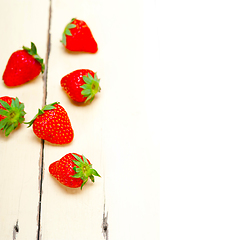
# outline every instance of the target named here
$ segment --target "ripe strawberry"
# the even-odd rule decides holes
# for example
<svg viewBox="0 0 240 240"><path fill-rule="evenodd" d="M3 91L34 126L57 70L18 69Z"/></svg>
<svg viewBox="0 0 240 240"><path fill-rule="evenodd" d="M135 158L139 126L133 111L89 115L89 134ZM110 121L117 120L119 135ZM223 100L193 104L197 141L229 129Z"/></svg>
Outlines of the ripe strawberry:
<svg viewBox="0 0 240 240"><path fill-rule="evenodd" d="M11 132L13 130L19 126L24 120L24 116L26 113L24 110L24 104L20 102L18 98L12 98L8 96L2 96L4 97L0 97L0 129L4 131L5 131L5 136L8 136Z"/></svg>
<svg viewBox="0 0 240 240"><path fill-rule="evenodd" d="M60 41L64 44L65 48L71 51L81 51L85 52L96 53L98 49L97 43L96 42L91 32L91 31L87 25L84 21L73 18L70 23L66 26L62 35L62 40Z"/></svg>
<svg viewBox="0 0 240 240"><path fill-rule="evenodd" d="M35 45L31 41L31 49L23 46L23 50L19 50L15 52L11 55L9 59L5 70L2 78L4 82L7 86L15 86L20 85L37 77L40 73L41 71L43 74L45 66L43 62L43 59L37 54L37 50Z"/></svg>
<svg viewBox="0 0 240 240"><path fill-rule="evenodd" d="M92 164L90 162L85 156L74 153L68 153L59 160L55 162L52 163L49 167L49 171L51 175L59 181L59 182L68 187L75 188L81 187L81 189L88 180L88 176L90 178L93 183L94 181L94 176L96 176L100 177L96 170L92 168Z"/></svg>
<svg viewBox="0 0 240 240"><path fill-rule="evenodd" d="M69 97L78 102L87 102L89 99L91 103L97 92L100 92L101 88L100 89L99 83L100 79L97 78L97 74L90 70L86 69L79 69L81 70L76 70L63 77L61 80L61 85L64 90L69 96Z"/></svg>
<svg viewBox="0 0 240 240"><path fill-rule="evenodd" d="M54 103L44 106L42 110L39 109L38 113L37 114L30 122L25 123L30 125L29 126L33 125L33 132L40 138L46 140L51 143L58 144L65 144L70 143L73 139L74 133L71 125L70 120L65 110L58 102L54 102Z"/></svg>

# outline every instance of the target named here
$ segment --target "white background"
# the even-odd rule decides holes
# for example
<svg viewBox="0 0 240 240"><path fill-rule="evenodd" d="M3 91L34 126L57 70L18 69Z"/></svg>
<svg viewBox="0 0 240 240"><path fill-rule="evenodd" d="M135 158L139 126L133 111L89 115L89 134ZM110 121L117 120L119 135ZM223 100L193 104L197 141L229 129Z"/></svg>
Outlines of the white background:
<svg viewBox="0 0 240 240"><path fill-rule="evenodd" d="M160 240L191 239L240 239L239 227L240 223L240 150L240 116L239 112L240 94L240 26L239 1L217 1L211 0L191 1L157 0L148 5L148 20L146 24L150 29L148 34L152 36L154 45L150 46L145 57L155 59L151 77L147 78L148 91L150 95L147 103L152 121L150 125L155 134L155 140L158 144L160 155ZM151 78L158 78L159 85L151 86ZM146 60L146 67L151 67L150 63Z"/></svg>

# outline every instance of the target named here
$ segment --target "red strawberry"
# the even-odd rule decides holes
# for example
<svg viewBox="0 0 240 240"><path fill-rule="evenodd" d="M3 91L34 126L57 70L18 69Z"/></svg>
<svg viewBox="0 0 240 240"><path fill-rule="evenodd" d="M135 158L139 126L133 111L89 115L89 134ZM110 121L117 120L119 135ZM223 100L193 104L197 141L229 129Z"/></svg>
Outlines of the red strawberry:
<svg viewBox="0 0 240 240"><path fill-rule="evenodd" d="M70 120L65 110L58 102L54 102L54 103L44 106L42 110L39 109L38 113L30 122L25 123L30 125L29 126L33 125L33 132L40 138L48 141L49 142L56 144L65 144L70 143L73 139L74 133L71 125Z"/></svg>
<svg viewBox="0 0 240 240"><path fill-rule="evenodd" d="M92 168L92 164L90 162L85 156L74 153L68 153L59 160L55 162L52 163L49 167L49 171L52 176L56 178L59 182L68 187L75 188L81 187L82 188L87 181L89 177L93 183L94 181L94 176L96 176L100 177L96 170Z"/></svg>
<svg viewBox="0 0 240 240"><path fill-rule="evenodd" d="M72 72L65 76L61 79L61 85L64 90L69 96L69 97L78 102L86 102L90 99L90 103L94 98L95 94L101 90L99 83L100 79L97 78L97 74L90 70L86 69L81 69Z"/></svg>
<svg viewBox="0 0 240 240"><path fill-rule="evenodd" d="M66 26L62 35L62 40L60 41L64 44L65 48L71 51L81 51L85 52L96 53L98 49L97 43L96 42L91 32L91 31L87 25L84 21L73 18L70 23Z"/></svg>
<svg viewBox="0 0 240 240"><path fill-rule="evenodd" d="M37 51L36 47L33 42L32 44L31 42L31 49L28 48L23 46L23 50L19 50L15 52L11 55L9 59L5 70L2 78L6 85L9 86L15 86L20 85L35 78L36 77L41 73L39 72L44 72L45 65L44 65L43 61L37 53Z"/></svg>
<svg viewBox="0 0 240 240"><path fill-rule="evenodd" d="M0 129L4 131L5 131L5 136L8 136L11 132L13 130L19 126L24 120L24 115L26 114L24 110L24 104L20 102L18 98L12 98L8 96L3 96L5 97L0 97Z"/></svg>

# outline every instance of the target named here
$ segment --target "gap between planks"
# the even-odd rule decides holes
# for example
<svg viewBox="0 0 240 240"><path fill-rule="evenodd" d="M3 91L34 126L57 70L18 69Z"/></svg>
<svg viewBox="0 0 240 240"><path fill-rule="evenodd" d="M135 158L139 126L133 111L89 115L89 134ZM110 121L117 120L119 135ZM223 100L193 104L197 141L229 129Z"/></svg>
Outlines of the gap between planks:
<svg viewBox="0 0 240 240"><path fill-rule="evenodd" d="M13 240L16 240L16 236L19 231L19 228L18 221L17 219L16 223L13 228Z"/></svg>
<svg viewBox="0 0 240 240"><path fill-rule="evenodd" d="M108 230L109 232L108 227L108 221L107 223L108 217L108 212L106 212L106 206L104 201L103 217L102 229L103 235L105 239L106 240L108 240Z"/></svg>
<svg viewBox="0 0 240 240"><path fill-rule="evenodd" d="M38 227L37 232L37 240L41 240L42 239L41 234L41 221L42 193L43 178L44 166L44 147L45 141L43 140L41 140L40 156L39 161L39 197L38 210L37 223ZM42 106L43 108L46 104L47 94L47 83L48 69L48 65L49 57L51 49L51 35L50 31L51 27L52 7L52 1L50 0L49 3L49 13L47 41L47 49L45 61L45 69L43 77L43 99Z"/></svg>

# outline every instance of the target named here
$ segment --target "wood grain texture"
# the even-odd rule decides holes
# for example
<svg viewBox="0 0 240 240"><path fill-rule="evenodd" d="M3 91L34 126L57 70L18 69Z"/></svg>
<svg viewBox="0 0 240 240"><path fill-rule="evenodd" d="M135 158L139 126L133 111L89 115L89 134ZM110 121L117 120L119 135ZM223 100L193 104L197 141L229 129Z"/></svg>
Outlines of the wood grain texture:
<svg viewBox="0 0 240 240"><path fill-rule="evenodd" d="M8 238L13 235L17 240L21 239L62 240L69 239L73 240L86 239L91 240L158 239L158 150L152 138L151 113L148 106L151 102L149 98L149 86L150 81L154 82L151 71L145 69L144 53L146 49L145 22L145 15L143 2L132 0L114 1L106 0L100 1L52 0L39 3L24 1L27 7L23 22L34 18L40 28L38 32L26 31L24 23L19 22L19 28L20 42L35 41L40 53L44 56L47 63L47 69L44 82L41 75L35 80L15 89L7 89L2 82L1 94L19 94L19 98L26 102L27 120L31 119L44 102L48 104L57 101L66 109L74 130L74 141L66 146L57 146L40 140L33 134L31 129L22 126L7 140L1 136L0 141L1 150L0 203L0 214L4 229L4 235L0 235ZM95 183L88 182L83 190L66 188L50 176L48 169L49 165L69 152L74 152L85 155L102 177L95 179ZM85 68L90 69L97 73L100 80L101 92L97 94L93 102L85 105L75 103L65 94L60 85L61 78L72 71ZM69 53L60 42L63 31L66 25L73 17L83 20L88 24L100 48L96 54L82 53ZM1 48L6 60L0 59L0 70L3 72L7 59L11 52L20 47L15 40L6 40L7 49ZM5 169L11 169L11 173L14 177L10 183L6 181L9 172ZM5 9L16 2L12 0L0 10L4 15ZM7 151L11 144L16 145L16 152ZM18 151L17 162L5 161L15 157ZM37 18L32 16L33 9L38 9ZM20 145L16 144L20 138L25 137ZM12 10L15 15L21 15L17 10ZM5 29L4 24L0 23L0 29ZM16 46L11 46L8 41L12 42ZM12 29L16 25L11 21ZM20 28L25 34L20 34ZM29 147L29 153L24 152ZM36 101L31 100L34 95ZM29 226L28 219L32 220ZM39 193L41 202L39 206ZM29 40L31 35L33 40Z"/></svg>
<svg viewBox="0 0 240 240"><path fill-rule="evenodd" d="M36 138L31 129L27 129L26 125L22 125L6 138L1 131L0 136L0 217L0 239L10 239L14 238L19 240L28 239L36 239L38 228L39 182L39 165L41 158L41 140ZM3 73L10 55L15 51L21 49L23 45L28 46L33 42L36 44L39 54L43 58L45 58L46 50L49 2L44 0L40 2L26 1L11 1L0 1L0 13L2 21L0 21L0 28L4 36L1 41L0 50L1 54L0 65L0 72ZM6 87L2 80L0 84L0 95L16 97L25 104L26 120L30 120L35 115L38 108L42 106L43 94L43 75L39 75L37 78L21 86L12 88Z"/></svg>

